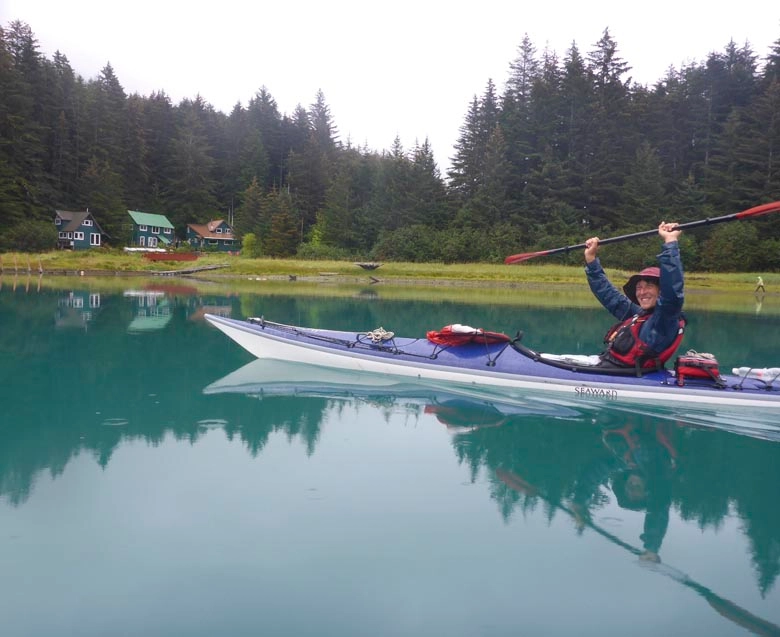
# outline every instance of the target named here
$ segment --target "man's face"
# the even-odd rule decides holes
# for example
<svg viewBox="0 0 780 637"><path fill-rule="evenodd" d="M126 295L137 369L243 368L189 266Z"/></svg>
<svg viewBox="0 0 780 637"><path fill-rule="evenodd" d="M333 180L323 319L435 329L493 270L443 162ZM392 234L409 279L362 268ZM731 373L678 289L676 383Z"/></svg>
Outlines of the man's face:
<svg viewBox="0 0 780 637"><path fill-rule="evenodd" d="M636 295L638 303L643 310L648 310L654 308L657 302L659 291L659 286L652 282L644 280L640 280L636 286Z"/></svg>

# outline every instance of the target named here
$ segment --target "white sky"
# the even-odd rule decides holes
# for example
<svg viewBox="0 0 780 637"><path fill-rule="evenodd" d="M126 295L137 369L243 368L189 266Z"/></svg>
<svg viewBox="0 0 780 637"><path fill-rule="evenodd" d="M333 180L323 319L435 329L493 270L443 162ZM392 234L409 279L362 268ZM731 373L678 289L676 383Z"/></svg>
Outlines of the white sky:
<svg viewBox="0 0 780 637"><path fill-rule="evenodd" d="M126 92L145 95L163 89L175 103L198 94L226 115L239 100L245 106L261 86L266 86L283 113L291 114L296 105L310 106L321 88L342 140L377 150L390 148L397 135L407 150L428 137L441 170L445 172L471 99L482 94L491 77L500 94L526 32L540 53L547 46L562 59L573 40L585 56L608 27L635 80L648 85L663 77L668 68L701 61L712 51L721 52L732 38L740 47L748 41L762 62L780 36L780 5L764 0L742 0L731 8L697 0L664 0L638 5L620 0L525 2L514 0L394 0L386 3L367 0L278 0L271 2L244 0L134 0L118 3L102 0L0 0L0 24L6 26L15 18L29 24L47 58L57 50L66 55L75 71L86 79L94 78L109 62Z"/></svg>

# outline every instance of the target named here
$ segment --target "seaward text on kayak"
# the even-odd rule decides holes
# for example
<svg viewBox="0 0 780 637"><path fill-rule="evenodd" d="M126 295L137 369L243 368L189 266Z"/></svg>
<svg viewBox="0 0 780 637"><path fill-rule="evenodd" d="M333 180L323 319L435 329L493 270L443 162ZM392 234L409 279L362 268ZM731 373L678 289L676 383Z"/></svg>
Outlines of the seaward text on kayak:
<svg viewBox="0 0 780 637"><path fill-rule="evenodd" d="M585 386L575 387L575 394L577 397L594 398L601 398L607 400L618 400L618 394L617 390L613 389L593 388Z"/></svg>

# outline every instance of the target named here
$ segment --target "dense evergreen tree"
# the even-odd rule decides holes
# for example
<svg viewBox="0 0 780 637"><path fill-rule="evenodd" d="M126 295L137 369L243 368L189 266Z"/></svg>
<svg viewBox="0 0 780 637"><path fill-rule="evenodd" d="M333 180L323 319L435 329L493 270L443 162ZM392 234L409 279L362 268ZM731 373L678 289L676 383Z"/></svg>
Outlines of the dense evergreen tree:
<svg viewBox="0 0 780 637"><path fill-rule="evenodd" d="M313 242L342 247L354 247L358 230L355 226L355 221L353 195L351 184L351 172L346 164L342 162L335 170L333 177L327 190L322 211L318 216L316 227L317 234Z"/></svg>
<svg viewBox="0 0 780 637"><path fill-rule="evenodd" d="M738 162L737 166L741 191L744 195L742 203L749 205L753 202L766 200L780 192L780 78L772 80L766 87L765 91L756 97L739 115L742 125L739 137L734 140Z"/></svg>
<svg viewBox="0 0 780 637"><path fill-rule="evenodd" d="M636 151L636 157L633 168L626 178L623 191L623 198L629 215L637 219L650 219L660 214L664 218L667 212L659 208L659 202L666 200L663 184L661 163L657 151L645 140Z"/></svg>
<svg viewBox="0 0 780 637"><path fill-rule="evenodd" d="M49 151L49 163L55 191L53 198L74 199L78 196L78 184L81 171L80 156L81 132L85 123L83 109L84 83L74 72L66 56L56 52L53 59L52 72L53 79L52 104Z"/></svg>
<svg viewBox="0 0 780 637"><path fill-rule="evenodd" d="M147 132L145 126L145 101L138 94L133 94L127 99L125 138L123 145L125 158L124 185L127 200L139 202L142 209L148 209L152 202L150 196L150 175L148 159Z"/></svg>
<svg viewBox="0 0 780 637"><path fill-rule="evenodd" d="M506 158L506 145L501 125L496 124L490 137L486 148L481 180L475 194L461 211L460 221L465 227L488 229L498 224L508 222L510 202L507 197L507 188L510 165Z"/></svg>
<svg viewBox="0 0 780 637"><path fill-rule="evenodd" d="M257 178L254 178L243 194L241 203L236 210L234 224L234 230L239 238L247 234L251 233L262 238L262 230L261 219L263 208L263 192L261 187Z"/></svg>
<svg viewBox="0 0 780 637"><path fill-rule="evenodd" d="M165 201L169 210L168 217L180 233L187 223L203 223L214 217L218 206L214 194L215 184L212 175L214 161L202 123L198 116L198 106L194 104L195 108L185 110L175 138L172 143L168 169L170 177L165 195Z"/></svg>
<svg viewBox="0 0 780 637"><path fill-rule="evenodd" d="M63 52L44 59L30 26L16 20L0 30L0 219L10 230L2 239L4 248L28 247L32 221L50 222L54 209L91 209L111 235L111 244L121 246L127 231L127 208L167 214L181 235L187 223L234 215L238 234L253 234L264 254L291 254L456 260L500 260L503 252L548 248L551 242L577 243L586 235L635 230L660 215L684 221L736 210L780 198L778 148L780 39L765 56L763 69L750 45L727 44L722 52L709 52L703 62L672 69L650 87L632 83L629 63L621 58L618 44L606 29L585 56L574 41L562 57L547 49L540 54L528 36L523 37L500 93L491 78L469 104L444 181L427 140L407 152L397 138L390 151L378 152L343 143L322 90L311 105L283 115L267 88L262 86L245 107L238 102L228 115L218 112L200 96L173 104L165 92L128 96L109 62L88 82L75 73ZM768 218L742 236L755 268L779 267L780 218ZM685 235L686 265L723 268L746 267L731 256L705 261L703 244L718 237L709 230ZM632 263L639 258L626 248L619 255Z"/></svg>
<svg viewBox="0 0 780 637"><path fill-rule="evenodd" d="M413 217L422 221L428 226L438 229L444 229L450 222L452 215L452 207L449 203L446 190L429 141L426 137L422 145L417 144L412 151L411 166L414 199L413 208Z"/></svg>
<svg viewBox="0 0 780 637"><path fill-rule="evenodd" d="M537 131L534 120L534 88L540 77L540 65L536 55L536 50L527 34L523 37L518 56L510 65L510 72L501 104L500 122L504 130L504 138L507 142L506 154L509 165L507 189L507 196L517 202L526 212L528 216L519 220L529 222L531 217L527 198L527 187L533 171L538 167L539 155L537 141ZM482 128L482 148L486 148L490 136L494 134L494 127L490 124L490 128Z"/></svg>
<svg viewBox="0 0 780 637"><path fill-rule="evenodd" d="M107 162L116 173L123 174L125 169L124 142L125 144L127 97L110 64L107 64L100 73L97 79L88 84L87 119L88 123L87 140L88 146L85 150L87 157L94 158L100 162Z"/></svg>
<svg viewBox="0 0 780 637"><path fill-rule="evenodd" d="M318 213L323 205L328 185L332 175L333 161L339 146L336 136L336 130L322 91L318 91L315 102L311 107L307 117L308 133L300 150L292 149L289 156L287 182L290 187L293 199L293 204L301 216L304 228L311 228L316 222Z"/></svg>
<svg viewBox="0 0 780 637"><path fill-rule="evenodd" d="M773 45L769 54L767 55L763 73L763 78L765 83L770 83L774 80L780 80L780 39L777 39Z"/></svg>
<svg viewBox="0 0 780 637"><path fill-rule="evenodd" d="M319 90L316 95L315 103L311 107L310 116L311 128L316 139L318 147L322 150L329 159L333 158L337 149L340 145L338 138L338 131L335 125L323 92Z"/></svg>
<svg viewBox="0 0 780 637"><path fill-rule="evenodd" d="M130 201L131 209L139 209L158 214L167 214L168 210L165 199L171 177L171 163L177 126L176 121L176 111L167 95L163 91L154 93L144 100L144 128L147 132L147 140L148 156L147 162L149 173L149 191L145 200L147 208L137 201Z"/></svg>
<svg viewBox="0 0 780 637"><path fill-rule="evenodd" d="M460 202L466 201L474 195L479 182L479 166L481 162L479 155L480 133L480 106L476 94L469 107L465 120L460 129L460 134L454 145L455 154L451 159L452 166L448 173L450 181L450 189Z"/></svg>
<svg viewBox="0 0 780 637"><path fill-rule="evenodd" d="M291 257L296 253L297 247L302 241L300 234L300 226L296 217L291 196L285 191L275 191L266 196L267 209L265 217L270 217L270 223L263 242L265 255L276 257Z"/></svg>
<svg viewBox="0 0 780 637"><path fill-rule="evenodd" d="M580 165L583 171L582 180L585 185L586 205L586 218L597 227L615 228L628 221L622 213L621 190L625 176L625 168L633 160L635 134L628 122L629 110L629 87L623 78L630 68L624 60L619 57L617 44L606 29L595 48L588 56L588 65L593 84L592 121L586 132L586 152L580 155Z"/></svg>
<svg viewBox="0 0 780 637"><path fill-rule="evenodd" d="M46 152L43 139L45 132L42 120L42 104L37 100L42 100L45 83L42 57L38 50L38 44L29 26L19 21L13 21L3 33L3 42L0 60L0 78L7 84L0 88L1 100L0 105L3 163L8 163L0 171L0 196L7 207L10 224L40 217L42 210L42 201L47 193L46 185L49 178L44 168Z"/></svg>
<svg viewBox="0 0 780 637"><path fill-rule="evenodd" d="M250 101L246 111L246 117L238 131L233 133L244 135L238 154L239 167L238 172L243 174L244 179L257 177L261 186L267 190L272 186L281 187L287 157L290 149L285 145L282 127L282 120L275 100L264 85ZM247 162L251 167L246 167Z"/></svg>
<svg viewBox="0 0 780 637"><path fill-rule="evenodd" d="M129 220L126 214L127 204L121 193L123 192L120 174L115 171L108 160L100 160L93 156L82 176L82 184L81 188L83 200L79 208L90 210L95 218L100 219L101 228L110 235L110 243L117 245L125 245L130 236L129 229Z"/></svg>

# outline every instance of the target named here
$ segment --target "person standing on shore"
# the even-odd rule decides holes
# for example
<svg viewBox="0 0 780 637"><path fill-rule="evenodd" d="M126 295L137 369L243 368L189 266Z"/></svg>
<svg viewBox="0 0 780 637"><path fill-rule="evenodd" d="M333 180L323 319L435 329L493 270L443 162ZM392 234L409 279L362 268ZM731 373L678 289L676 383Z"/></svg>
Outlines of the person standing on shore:
<svg viewBox="0 0 780 637"><path fill-rule="evenodd" d="M758 293L759 289L761 292L765 292L765 289L763 280L761 276L757 276L757 284L754 292Z"/></svg>

